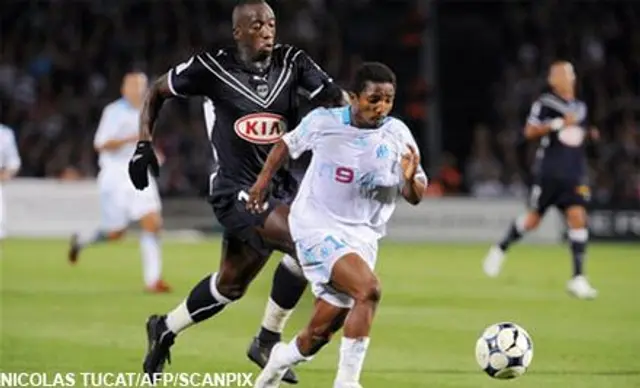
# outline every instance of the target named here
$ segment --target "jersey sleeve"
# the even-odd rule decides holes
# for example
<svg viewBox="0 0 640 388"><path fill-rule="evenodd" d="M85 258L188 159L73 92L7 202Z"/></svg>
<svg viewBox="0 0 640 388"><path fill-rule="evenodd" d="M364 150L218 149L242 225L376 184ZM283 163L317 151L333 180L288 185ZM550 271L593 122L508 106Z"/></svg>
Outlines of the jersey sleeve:
<svg viewBox="0 0 640 388"><path fill-rule="evenodd" d="M167 76L169 89L173 95L181 97L196 96L206 95L204 88L206 84L205 80L211 75L200 55L195 55L170 69Z"/></svg>
<svg viewBox="0 0 640 388"><path fill-rule="evenodd" d="M6 130L5 142L6 152L3 152L3 158L1 166L7 169L7 170L16 171L20 168L21 164L21 160L20 158L16 140L14 134L12 130Z"/></svg>
<svg viewBox="0 0 640 388"><path fill-rule="evenodd" d="M99 123L98 128L94 136L94 148L100 148L107 142L114 139L114 137L117 132L119 124L119 117L117 107L113 105L109 105L103 109L102 115Z"/></svg>
<svg viewBox="0 0 640 388"><path fill-rule="evenodd" d="M534 125L539 125L542 123L542 119L541 115L543 106L542 105L541 101L537 100L532 105L529 111L529 114L526 120L527 124Z"/></svg>
<svg viewBox="0 0 640 388"><path fill-rule="evenodd" d="M403 144L401 144L403 152L408 152L408 147L409 145L413 147L420 158L421 162L422 160L420 150L409 128L402 121L398 120L397 123L398 129L397 129L400 135L400 140ZM424 179L426 181L428 178L421 164L418 167L415 177Z"/></svg>
<svg viewBox="0 0 640 388"><path fill-rule="evenodd" d="M294 130L285 134L282 138L288 148L290 156L294 159L296 159L303 153L309 150L313 150L313 147L320 133L321 119L317 109L305 116Z"/></svg>
<svg viewBox="0 0 640 388"><path fill-rule="evenodd" d="M300 85L309 95L309 99L312 99L318 95L323 89L327 85L333 82L330 76L316 64L303 50L299 50L295 55L294 60L298 74L298 78Z"/></svg>

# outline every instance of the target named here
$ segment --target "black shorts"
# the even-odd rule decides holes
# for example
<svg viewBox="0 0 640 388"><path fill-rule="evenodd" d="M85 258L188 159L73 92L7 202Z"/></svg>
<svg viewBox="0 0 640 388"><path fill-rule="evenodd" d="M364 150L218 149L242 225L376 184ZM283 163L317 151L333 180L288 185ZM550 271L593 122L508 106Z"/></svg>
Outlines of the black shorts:
<svg viewBox="0 0 640 388"><path fill-rule="evenodd" d="M554 206L561 211L563 211L572 206L587 206L590 200L590 189L588 185L570 180L565 180L554 178L538 178L533 181L533 185L531 186L528 204L530 209L535 211L542 216L550 206Z"/></svg>
<svg viewBox="0 0 640 388"><path fill-rule="evenodd" d="M283 190L278 191L276 195L269 196L266 201L268 205L262 213L254 214L246 209L246 203L250 186L236 183L218 175L211 183L211 193L208 200L218 221L224 229L224 238L230 235L242 241L262 255L269 256L275 248L263 240L255 228L263 226L270 213L279 205L285 202L294 195ZM287 197L282 199L279 197Z"/></svg>

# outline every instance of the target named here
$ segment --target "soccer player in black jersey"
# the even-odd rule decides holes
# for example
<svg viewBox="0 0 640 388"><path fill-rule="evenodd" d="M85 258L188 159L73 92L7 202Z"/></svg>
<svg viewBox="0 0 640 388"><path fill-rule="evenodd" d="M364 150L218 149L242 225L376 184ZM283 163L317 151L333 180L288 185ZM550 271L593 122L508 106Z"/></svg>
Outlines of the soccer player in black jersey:
<svg viewBox="0 0 640 388"><path fill-rule="evenodd" d="M557 61L549 69L548 82L552 92L542 94L532 105L525 129L525 137L529 140L539 140L533 171L533 182L530 193L528 212L512 222L503 240L491 248L484 262L484 272L493 278L499 274L506 252L511 244L519 240L527 232L537 227L548 208L554 206L563 213L569 229L568 233L573 261L573 275L567 286L567 291L579 299L594 299L598 293L589 283L584 275L583 266L585 259L588 237L586 205L590 199L590 191L587 180L587 169L585 145L588 138L598 139L598 130L588 130L586 103L575 98L575 72L571 63L564 61Z"/></svg>
<svg viewBox="0 0 640 388"><path fill-rule="evenodd" d="M250 346L248 356L263 368L274 344L279 341L282 327L306 287L306 279L294 271L300 270L294 258L295 251L288 227L288 205L297 190L296 171L284 167L274 176L269 197L261 213L254 214L246 210L247 191L256 179L272 146L288 129L295 126L298 115L298 91L303 88L314 103L326 106L342 105L342 92L320 68L300 49L275 43L276 19L272 10L266 2L258 0L243 0L234 9L232 18L235 47L195 55L172 69L153 84L141 113L140 140L128 167L131 180L139 190L148 185L148 171L156 175L159 168L151 147L154 124L164 100L176 96L205 96L214 108L207 119L214 122L209 134L218 169L211 177L210 202L216 217L224 229L221 264L217 272L207 276L194 287L184 302L166 315L152 315L147 322L149 347L143 366L145 373L162 372L177 334L191 325L210 318L241 297L274 250L287 254L275 272L271 296L260 333ZM288 371L284 381L296 383L297 379L292 371Z"/></svg>

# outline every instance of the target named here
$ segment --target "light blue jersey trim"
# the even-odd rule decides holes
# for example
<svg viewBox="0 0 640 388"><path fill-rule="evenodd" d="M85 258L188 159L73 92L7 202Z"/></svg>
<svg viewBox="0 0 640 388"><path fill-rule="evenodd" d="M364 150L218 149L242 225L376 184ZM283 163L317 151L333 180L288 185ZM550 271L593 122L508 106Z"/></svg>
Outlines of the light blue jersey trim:
<svg viewBox="0 0 640 388"><path fill-rule="evenodd" d="M351 106L349 105L340 109L342 109L342 120L343 124L347 125L351 125L351 117L350 110Z"/></svg>

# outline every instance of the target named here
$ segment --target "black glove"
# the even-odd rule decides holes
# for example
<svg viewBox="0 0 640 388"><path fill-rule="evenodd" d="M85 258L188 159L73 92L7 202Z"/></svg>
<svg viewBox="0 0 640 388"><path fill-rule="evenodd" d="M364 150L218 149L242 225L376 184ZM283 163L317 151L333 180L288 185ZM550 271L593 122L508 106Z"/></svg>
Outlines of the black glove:
<svg viewBox="0 0 640 388"><path fill-rule="evenodd" d="M128 171L130 179L136 189L141 190L145 189L149 184L148 174L150 169L153 176L157 177L159 174L159 164L151 143L150 141L138 141L136 145L136 149L129 163Z"/></svg>

